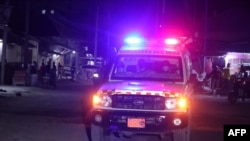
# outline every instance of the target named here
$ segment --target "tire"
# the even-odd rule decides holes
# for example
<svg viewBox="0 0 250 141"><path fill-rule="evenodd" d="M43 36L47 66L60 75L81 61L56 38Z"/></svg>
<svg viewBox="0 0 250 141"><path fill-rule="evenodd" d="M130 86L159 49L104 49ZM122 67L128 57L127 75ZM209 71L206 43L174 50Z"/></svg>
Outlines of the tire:
<svg viewBox="0 0 250 141"><path fill-rule="evenodd" d="M109 139L109 136L105 135L104 129L100 126L93 124L91 124L91 141L109 141L110 137Z"/></svg>
<svg viewBox="0 0 250 141"><path fill-rule="evenodd" d="M237 99L237 95L234 93L229 93L228 97L228 101L232 104L236 103Z"/></svg>
<svg viewBox="0 0 250 141"><path fill-rule="evenodd" d="M187 128L175 130L173 133L173 141L189 141L190 139L190 128L189 127L185 127Z"/></svg>

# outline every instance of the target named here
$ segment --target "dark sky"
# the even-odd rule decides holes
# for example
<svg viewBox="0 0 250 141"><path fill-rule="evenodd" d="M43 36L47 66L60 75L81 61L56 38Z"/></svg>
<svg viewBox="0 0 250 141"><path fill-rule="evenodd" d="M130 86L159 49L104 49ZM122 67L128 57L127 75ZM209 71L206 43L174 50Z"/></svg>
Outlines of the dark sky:
<svg viewBox="0 0 250 141"><path fill-rule="evenodd" d="M122 36L131 31L137 31L144 34L151 34L159 31L159 29L165 32L170 32L183 33L187 32L200 31L204 30L205 8L205 0L30 0L30 33L36 35L43 36L66 34L72 32L68 34L73 34L81 36L91 36L95 31L96 10L96 6L99 5L98 32L105 35L110 30L115 37L117 35ZM233 31L232 29L244 30L249 18L243 17L249 15L250 5L249 0L207 0L208 4L208 25L212 25L208 29L212 31ZM13 8L9 25L14 30L23 32L25 27L25 6L26 8L25 0L10 0L10 4ZM48 14L44 15L40 14L42 9L55 10L55 15ZM234 12L234 9L239 9L235 12L241 11L240 15ZM233 15L229 17L227 13L232 14ZM60 33L56 32L61 29ZM245 21L237 21L242 19ZM226 24L226 26L220 25L222 24ZM158 27L162 24L162 28ZM231 23L227 22L228 19ZM1 1L2 4L5 1Z"/></svg>

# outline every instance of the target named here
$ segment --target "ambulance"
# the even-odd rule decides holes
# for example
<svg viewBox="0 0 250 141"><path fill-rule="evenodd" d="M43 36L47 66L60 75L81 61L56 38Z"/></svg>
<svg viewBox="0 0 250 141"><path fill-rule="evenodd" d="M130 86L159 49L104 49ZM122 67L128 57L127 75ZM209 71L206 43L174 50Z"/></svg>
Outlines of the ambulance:
<svg viewBox="0 0 250 141"><path fill-rule="evenodd" d="M191 70L190 53L185 49L186 41L182 38L151 39L147 39L137 36L133 36L125 38L124 45L119 50L115 61L109 74L109 80L98 88L92 99L93 106L91 113L92 117L91 126L91 135L92 141L102 141L119 140L123 138L131 138L137 135L148 135L157 136L163 139L169 139L175 141L189 141L190 125L189 119L190 117L190 95L192 92L192 88L189 81Z"/></svg>

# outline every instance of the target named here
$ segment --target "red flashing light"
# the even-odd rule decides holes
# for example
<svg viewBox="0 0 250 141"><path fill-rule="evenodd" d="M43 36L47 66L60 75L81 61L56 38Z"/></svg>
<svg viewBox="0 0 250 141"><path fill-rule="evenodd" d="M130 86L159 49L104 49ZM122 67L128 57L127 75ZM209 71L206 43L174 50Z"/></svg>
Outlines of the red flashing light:
<svg viewBox="0 0 250 141"><path fill-rule="evenodd" d="M167 38L169 39L165 39L165 44L170 45L177 45L179 42L180 41L174 38Z"/></svg>

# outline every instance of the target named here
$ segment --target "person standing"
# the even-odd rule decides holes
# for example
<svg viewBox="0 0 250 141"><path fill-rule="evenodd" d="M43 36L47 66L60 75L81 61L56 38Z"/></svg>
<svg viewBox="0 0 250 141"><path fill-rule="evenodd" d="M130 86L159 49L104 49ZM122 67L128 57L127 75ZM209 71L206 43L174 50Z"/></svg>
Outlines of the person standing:
<svg viewBox="0 0 250 141"><path fill-rule="evenodd" d="M46 67L45 66L46 70L46 76L50 76L51 66L51 65L50 61L48 61Z"/></svg>
<svg viewBox="0 0 250 141"><path fill-rule="evenodd" d="M75 77L75 72L76 70L74 62L71 67L71 80L74 81Z"/></svg>
<svg viewBox="0 0 250 141"><path fill-rule="evenodd" d="M44 83L44 78L46 75L46 69L45 64L43 61L39 70L38 77L38 79L40 86L43 86L45 82Z"/></svg>
<svg viewBox="0 0 250 141"><path fill-rule="evenodd" d="M59 61L58 66L58 74L57 78L60 79L62 78L62 75L63 67L60 63Z"/></svg>
<svg viewBox="0 0 250 141"><path fill-rule="evenodd" d="M212 93L213 95L217 95L217 93L220 87L221 72L219 69L217 65L213 65L213 69L210 75L211 77L211 83Z"/></svg>
<svg viewBox="0 0 250 141"><path fill-rule="evenodd" d="M56 66L54 61L52 64L52 68L50 72L50 83L53 88L56 88L56 70L57 72Z"/></svg>
<svg viewBox="0 0 250 141"><path fill-rule="evenodd" d="M247 73L244 65L241 65L239 72L237 76L238 80L236 88L238 89L238 92L242 99L242 101L245 101L245 98L247 94L247 87L246 83L248 78L248 74Z"/></svg>
<svg viewBox="0 0 250 141"><path fill-rule="evenodd" d="M222 82L223 88L223 92L224 90L225 94L228 94L230 90L230 76L231 78L230 73L230 67L231 67L230 63L227 63L226 67L224 69L223 67L222 74L222 80L223 84Z"/></svg>

